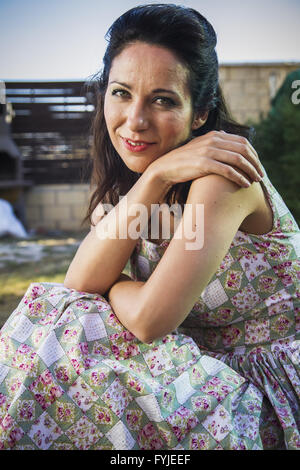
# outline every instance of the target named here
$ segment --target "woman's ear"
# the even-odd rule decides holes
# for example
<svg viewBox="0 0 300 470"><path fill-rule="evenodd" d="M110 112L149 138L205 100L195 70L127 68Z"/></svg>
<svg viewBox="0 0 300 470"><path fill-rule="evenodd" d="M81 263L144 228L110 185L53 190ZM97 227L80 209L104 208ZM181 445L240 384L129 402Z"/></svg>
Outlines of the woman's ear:
<svg viewBox="0 0 300 470"><path fill-rule="evenodd" d="M204 125L208 117L209 111L204 112L206 113L197 113L194 118L192 125L192 130L195 130L199 128Z"/></svg>

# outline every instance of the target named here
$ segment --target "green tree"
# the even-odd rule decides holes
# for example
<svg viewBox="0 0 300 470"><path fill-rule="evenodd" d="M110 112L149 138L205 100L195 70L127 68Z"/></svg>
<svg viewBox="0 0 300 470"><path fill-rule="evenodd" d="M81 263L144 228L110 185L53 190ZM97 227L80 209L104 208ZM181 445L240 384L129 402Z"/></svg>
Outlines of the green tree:
<svg viewBox="0 0 300 470"><path fill-rule="evenodd" d="M299 196L300 180L300 104L295 103L300 100L300 91L298 91L300 86L300 68L289 74L273 99L271 103L271 108L266 118L262 120L257 124L251 124L254 128L256 132L253 143L267 172L270 179L282 197L297 221L300 225L300 200Z"/></svg>

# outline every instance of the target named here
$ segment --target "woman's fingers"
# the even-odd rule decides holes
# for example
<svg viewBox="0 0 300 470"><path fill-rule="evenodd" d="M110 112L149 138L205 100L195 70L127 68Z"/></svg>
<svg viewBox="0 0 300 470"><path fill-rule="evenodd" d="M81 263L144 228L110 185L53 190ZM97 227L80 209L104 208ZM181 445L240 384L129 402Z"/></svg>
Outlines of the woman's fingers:
<svg viewBox="0 0 300 470"><path fill-rule="evenodd" d="M243 137L232 134L228 134L221 130L218 134L219 139L214 139L215 145L219 148L230 150L234 152L243 156L249 163L246 167L241 160L241 167L250 177L256 181L260 180L259 176L263 177L264 175L260 165L259 159L257 153L253 147L247 139Z"/></svg>
<svg viewBox="0 0 300 470"><path fill-rule="evenodd" d="M261 171L259 164L259 157L255 149L252 145L247 138L234 134L226 133L225 131L221 131L223 135L222 137L231 140L231 139L236 141L247 146L254 156L254 162L256 166L257 170L259 170ZM263 177L263 173L262 171L262 175Z"/></svg>
<svg viewBox="0 0 300 470"><path fill-rule="evenodd" d="M212 173L221 175L235 183L240 186L246 188L250 186L251 184L246 177L245 177L237 170L233 167L227 164L217 161L209 159L207 159L208 161L209 171L208 175Z"/></svg>
<svg viewBox="0 0 300 470"><path fill-rule="evenodd" d="M225 164L229 167L233 167L236 173L239 169L246 174L244 175L252 181L256 181L257 182L261 180L261 177L253 166L249 162L241 153L230 151L231 150L218 149L217 159L213 160L217 162L221 162ZM215 150L213 148L212 152Z"/></svg>
<svg viewBox="0 0 300 470"><path fill-rule="evenodd" d="M250 156L244 145L237 142L231 142L226 143L224 142L219 150L218 155L218 161L220 158L222 162L230 164L235 166L245 172L252 180L256 181L260 181L262 175L257 170L255 165L253 161L255 157L251 154Z"/></svg>
<svg viewBox="0 0 300 470"><path fill-rule="evenodd" d="M195 137L187 143L171 151L167 154L159 158L152 163L152 167L156 166L156 170L163 181L173 184L186 181L213 173L221 175L242 187L249 187L252 181L260 181L263 174L255 151L246 138L233 134L217 131L211 131L206 134ZM173 161L175 165L169 165Z"/></svg>

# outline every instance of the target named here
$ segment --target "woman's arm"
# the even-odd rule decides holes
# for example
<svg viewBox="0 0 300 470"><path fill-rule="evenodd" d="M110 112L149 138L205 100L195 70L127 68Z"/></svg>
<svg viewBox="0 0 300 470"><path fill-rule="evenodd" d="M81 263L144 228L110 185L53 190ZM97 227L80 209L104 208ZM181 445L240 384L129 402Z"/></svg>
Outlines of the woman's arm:
<svg viewBox="0 0 300 470"><path fill-rule="evenodd" d="M109 300L121 323L143 342L150 342L175 330L184 320L218 268L243 220L250 214L254 212L258 204L258 198L257 183L246 189L238 187L227 179L217 175L211 175L194 181L191 185L187 201L192 206L186 206L181 222L160 262L148 280L144 283L137 283L130 281L115 284L109 293ZM194 250L185 249L191 241L183 232L183 237L177 238L184 223L204 234L203 246ZM196 227L196 210L197 204L204 204L204 222L204 226Z"/></svg>
<svg viewBox="0 0 300 470"><path fill-rule="evenodd" d="M119 277L127 261L131 255L134 249L138 239L134 239L129 236L128 231L131 222L137 218L135 207L136 204L142 204L147 215L141 222L141 232L146 225L151 214L151 204L157 203L164 195L168 189L168 185L163 183L150 170L143 173L139 179L126 195L105 217L103 217L94 229L90 231L81 244L72 261L67 272L64 282L64 286L81 291L103 294L112 286ZM124 238L118 238L121 233ZM105 235L106 229L109 229Z"/></svg>
<svg viewBox="0 0 300 470"><path fill-rule="evenodd" d="M175 183L193 180L215 172L242 186L249 182L237 169L242 169L250 180L258 178L259 162L255 151L246 138L216 131L212 131L202 136L198 137L158 158L150 164L139 179L124 198L98 223L96 229L91 231L82 242L69 268L64 282L65 286L76 290L97 293L104 295L111 286L115 283L132 253L138 238L132 238L129 232L130 226L137 218L136 207L139 203L145 215L143 218L139 217L141 233L145 227L151 214L151 204L157 203ZM108 233L104 233L107 225Z"/></svg>
<svg viewBox="0 0 300 470"><path fill-rule="evenodd" d="M139 329L139 323L138 315L142 302L142 288L145 284L144 282L136 281L132 281L128 276L121 274L121 275L117 282L112 286L107 295L107 299L116 315L122 324L138 338L142 341L144 338L142 333Z"/></svg>

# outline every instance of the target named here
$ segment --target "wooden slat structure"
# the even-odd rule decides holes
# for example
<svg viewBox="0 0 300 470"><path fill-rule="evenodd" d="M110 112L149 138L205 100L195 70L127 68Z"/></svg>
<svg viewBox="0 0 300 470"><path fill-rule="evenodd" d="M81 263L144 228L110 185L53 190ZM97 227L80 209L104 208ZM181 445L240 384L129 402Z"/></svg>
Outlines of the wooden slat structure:
<svg viewBox="0 0 300 470"><path fill-rule="evenodd" d="M31 180L35 184L85 183L89 181L90 175L90 164L89 155L91 138L90 133L90 127L95 105L95 100L91 85L82 81L37 81L31 82L21 81L17 82L7 81L5 85L6 89L6 101L11 103L15 114L11 124L12 136L22 155L25 180Z"/></svg>

